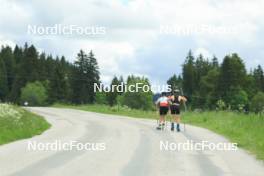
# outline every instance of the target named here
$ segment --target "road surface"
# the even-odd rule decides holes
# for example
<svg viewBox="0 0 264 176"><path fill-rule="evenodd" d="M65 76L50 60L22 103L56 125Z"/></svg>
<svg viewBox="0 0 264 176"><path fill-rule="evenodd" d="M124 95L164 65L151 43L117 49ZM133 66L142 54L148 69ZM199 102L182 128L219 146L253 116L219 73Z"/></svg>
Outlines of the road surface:
<svg viewBox="0 0 264 176"><path fill-rule="evenodd" d="M52 124L52 128L48 130L41 135L29 139L17 141L6 145L0 146L0 176L88 176L90 175L103 176L164 176L168 175L195 176L264 176L264 165L246 152L240 149L236 151L226 151L206 150L202 151L190 150L175 150L175 148L168 148L171 150L166 150L160 145L166 143L171 145L173 144L186 143L186 141L193 141L197 143L204 141L208 141L211 143L228 143L226 139L205 129L191 126L186 126L187 131L179 133L167 130L163 131L156 131L154 128L156 122L152 120L135 119L127 117L114 116L75 110L50 108L30 108L30 110L43 116ZM59 141L64 144L74 140L82 144L95 145L100 145L91 149L91 147L86 150L73 150L71 151L55 149L46 151L41 147L37 150L29 149L29 144L42 144L53 143Z"/></svg>

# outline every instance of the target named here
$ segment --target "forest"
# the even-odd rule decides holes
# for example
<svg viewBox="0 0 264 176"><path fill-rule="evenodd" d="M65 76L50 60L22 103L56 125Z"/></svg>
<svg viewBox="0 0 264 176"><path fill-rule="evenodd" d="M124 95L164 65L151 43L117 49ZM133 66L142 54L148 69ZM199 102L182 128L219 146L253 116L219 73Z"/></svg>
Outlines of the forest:
<svg viewBox="0 0 264 176"><path fill-rule="evenodd" d="M92 50L86 54L82 49L76 56L75 60L72 64L63 56L53 56L43 52L39 53L34 45L29 45L26 43L23 47L17 46L13 49L9 46L2 46L0 53L0 101L23 105L26 101L31 106L47 106L56 103L79 104L104 104L112 106L117 105L126 106L133 109L152 110L154 107L153 99L159 95L158 93L141 91L137 92L120 92L113 90L110 92L94 92L94 84L100 84L100 72L96 57ZM256 113L264 111L264 76L263 69L260 64L254 68L247 70L242 58L236 53L228 54L224 57L222 63L220 63L218 57L206 58L202 55L195 57L190 49L182 66L182 74L178 75L174 74L166 82L174 89L180 89L183 95L188 98L188 108L191 110L233 110L247 113L251 111ZM124 79L123 76L114 76L110 85L116 85L125 84L129 85L139 83L151 86L149 79L145 77L140 77L131 75Z"/></svg>

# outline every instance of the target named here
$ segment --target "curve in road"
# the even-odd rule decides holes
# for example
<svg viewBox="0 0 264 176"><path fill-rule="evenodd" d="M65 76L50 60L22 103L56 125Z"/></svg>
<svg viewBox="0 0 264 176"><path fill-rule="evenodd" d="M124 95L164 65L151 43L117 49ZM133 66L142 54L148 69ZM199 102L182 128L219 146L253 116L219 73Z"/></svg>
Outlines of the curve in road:
<svg viewBox="0 0 264 176"><path fill-rule="evenodd" d="M167 131L156 131L155 128L156 123L152 120L139 119L81 111L69 109L45 108L29 108L29 110L34 112L43 116L52 124L52 128L41 135L31 138L4 145L0 147L0 176L27 176L32 175L57 176L59 175L70 176L74 175L83 176L91 175L106 176L112 175L117 176L145 176L149 175L154 176L176 175L197 176L253 176L263 176L264 170L264 165L246 152L240 149L236 151L213 151L207 150L203 151L185 150L161 150L160 147L161 142L170 144L181 143L186 143L186 141L192 141L196 143L207 141L211 143L227 143L228 141L223 137L204 129L187 125L186 131L179 133ZM106 150L90 151L84 150L78 151L74 150L70 151L33 151L28 149L28 144L33 142L40 143L51 143L55 141L59 141L63 143L69 142L74 140L83 143L104 143Z"/></svg>

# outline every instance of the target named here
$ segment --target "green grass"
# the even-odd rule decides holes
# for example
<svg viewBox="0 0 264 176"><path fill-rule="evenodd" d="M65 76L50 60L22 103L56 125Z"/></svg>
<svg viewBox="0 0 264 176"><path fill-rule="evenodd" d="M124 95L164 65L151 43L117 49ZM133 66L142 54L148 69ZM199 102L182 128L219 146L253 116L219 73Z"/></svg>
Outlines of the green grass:
<svg viewBox="0 0 264 176"><path fill-rule="evenodd" d="M5 111L3 107L3 104L0 104L0 145L4 144L21 139L29 138L35 136L35 135L39 135L44 131L50 128L50 124L43 118L42 117L25 110L16 106L12 105L5 105Z"/></svg>
<svg viewBox="0 0 264 176"><path fill-rule="evenodd" d="M213 111L209 112L187 112L182 114L183 118L183 121L189 124L206 128L217 133L227 137L230 141L238 143L238 146L243 148L247 150L251 153L255 155L259 159L264 160L264 118L253 114L246 115L244 114L232 112L222 112L224 111L216 112ZM79 105L77 106L73 105L69 105L55 104L54 107L65 108L70 108L88 111L109 114L121 115L139 118L158 119L158 114L154 111L149 111L133 110L126 107L122 107L114 106L116 107L111 107L104 105Z"/></svg>
<svg viewBox="0 0 264 176"><path fill-rule="evenodd" d="M217 133L227 137L230 141L238 143L238 146L247 150L253 154L257 156L258 159L264 160L264 136L263 138L264 130L264 118L254 114L245 115L240 113L230 112L205 112L199 113L193 112L189 112L184 114L185 121L186 123L206 128Z"/></svg>

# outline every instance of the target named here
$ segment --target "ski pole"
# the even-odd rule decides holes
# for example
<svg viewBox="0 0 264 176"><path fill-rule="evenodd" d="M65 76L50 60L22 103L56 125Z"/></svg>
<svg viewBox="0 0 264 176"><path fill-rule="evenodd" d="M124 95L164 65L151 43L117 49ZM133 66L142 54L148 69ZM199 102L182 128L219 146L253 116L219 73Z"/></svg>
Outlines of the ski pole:
<svg viewBox="0 0 264 176"><path fill-rule="evenodd" d="M187 108L185 100L184 103L185 112L187 112ZM184 95L183 92L182 88L179 90L181 90L181 94ZM186 131L185 122L184 123L184 131Z"/></svg>

